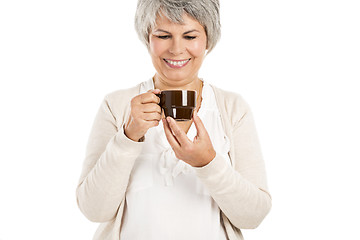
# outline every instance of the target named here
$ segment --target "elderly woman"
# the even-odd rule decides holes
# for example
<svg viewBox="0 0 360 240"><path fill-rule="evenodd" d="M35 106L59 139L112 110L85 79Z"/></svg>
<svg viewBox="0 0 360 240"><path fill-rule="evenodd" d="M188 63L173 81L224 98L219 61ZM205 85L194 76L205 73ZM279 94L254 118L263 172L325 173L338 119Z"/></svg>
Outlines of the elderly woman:
<svg viewBox="0 0 360 240"><path fill-rule="evenodd" d="M156 71L152 78L132 88L111 93L106 96L96 117L89 139L83 169L77 189L77 201L82 212L89 220L101 223L95 235L95 240L129 240L144 239L165 240L204 239L208 240L243 239L240 229L256 228L271 209L271 198L268 191L264 165L251 112L248 106L238 94L224 91L210 84L197 76L206 54L214 48L220 36L219 0L139 0L136 13L135 26L140 38L146 45ZM195 111L190 121L176 121L170 117L165 118L160 108L157 94L167 89L195 90L198 94Z"/></svg>

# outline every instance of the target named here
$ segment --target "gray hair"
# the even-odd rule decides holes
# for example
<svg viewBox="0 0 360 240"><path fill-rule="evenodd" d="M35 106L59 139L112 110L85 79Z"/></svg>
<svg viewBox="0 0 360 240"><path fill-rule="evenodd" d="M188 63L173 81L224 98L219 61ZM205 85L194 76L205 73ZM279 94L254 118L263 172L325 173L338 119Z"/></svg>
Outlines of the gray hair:
<svg viewBox="0 0 360 240"><path fill-rule="evenodd" d="M220 26L219 0L138 0L136 13L135 16L135 28L140 39L147 47L149 50L149 35L150 31L156 24L156 18L161 15L166 16L171 22L182 24L183 22L182 16L185 13L199 22L204 27L207 37L207 47L209 52L213 49L220 38L221 33Z"/></svg>

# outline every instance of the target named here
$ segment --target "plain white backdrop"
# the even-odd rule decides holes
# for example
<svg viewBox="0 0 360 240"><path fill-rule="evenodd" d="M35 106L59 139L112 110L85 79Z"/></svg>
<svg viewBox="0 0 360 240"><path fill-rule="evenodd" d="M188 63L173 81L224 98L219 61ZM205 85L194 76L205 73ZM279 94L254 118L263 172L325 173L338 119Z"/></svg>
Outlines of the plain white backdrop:
<svg viewBox="0 0 360 240"><path fill-rule="evenodd" d="M243 230L246 240L278 239L282 240L327 239L360 240L360 173L360 86L360 11L359 2L355 0L251 1L239 1L221 0L222 38L217 46L204 62L200 74L205 80L219 87L240 93L253 109L267 168L269 185L273 200L273 209L257 230ZM81 170L87 140L94 117L105 94L118 89L130 87L152 77L154 72L148 53L137 37L132 24L137 1L33 0L0 0L0 7L0 178L0 240L34 239L38 240L91 239L98 224L87 221L76 206L75 190Z"/></svg>

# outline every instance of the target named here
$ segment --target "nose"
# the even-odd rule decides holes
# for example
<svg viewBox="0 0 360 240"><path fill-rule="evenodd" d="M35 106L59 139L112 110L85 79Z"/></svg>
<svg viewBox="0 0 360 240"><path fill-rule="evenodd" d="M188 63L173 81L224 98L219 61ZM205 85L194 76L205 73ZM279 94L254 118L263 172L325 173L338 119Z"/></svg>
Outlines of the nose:
<svg viewBox="0 0 360 240"><path fill-rule="evenodd" d="M174 55L178 55L182 54L185 50L185 46L184 42L180 39L173 39L171 45L169 49L169 52Z"/></svg>

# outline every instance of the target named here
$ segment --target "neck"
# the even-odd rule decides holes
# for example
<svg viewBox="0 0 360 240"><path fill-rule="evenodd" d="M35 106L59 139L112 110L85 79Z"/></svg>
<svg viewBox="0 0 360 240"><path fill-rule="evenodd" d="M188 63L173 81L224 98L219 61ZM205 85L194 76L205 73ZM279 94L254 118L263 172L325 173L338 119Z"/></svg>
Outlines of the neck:
<svg viewBox="0 0 360 240"><path fill-rule="evenodd" d="M154 86L155 89L160 89L161 91L166 90L173 90L177 89L186 90L196 90L198 93L202 85L202 82L197 76L192 79L186 79L179 81L171 81L162 79L158 74L155 74L153 78Z"/></svg>

